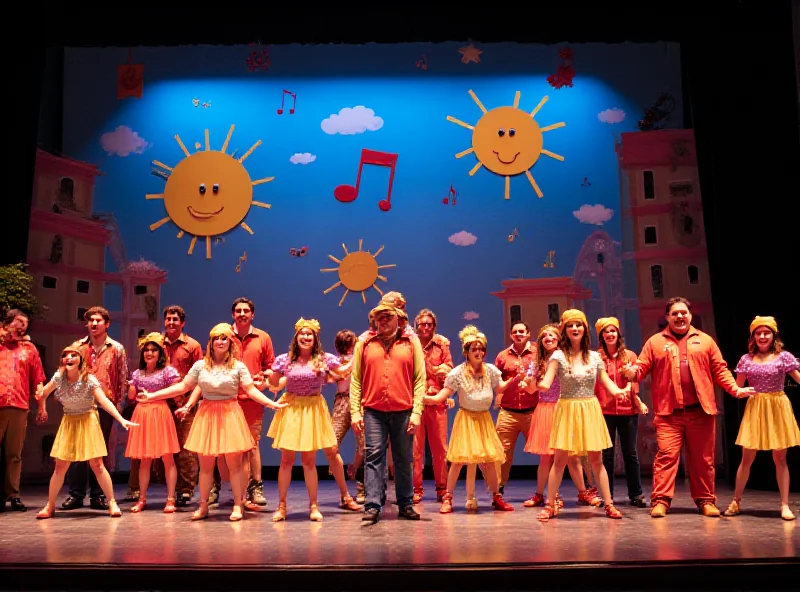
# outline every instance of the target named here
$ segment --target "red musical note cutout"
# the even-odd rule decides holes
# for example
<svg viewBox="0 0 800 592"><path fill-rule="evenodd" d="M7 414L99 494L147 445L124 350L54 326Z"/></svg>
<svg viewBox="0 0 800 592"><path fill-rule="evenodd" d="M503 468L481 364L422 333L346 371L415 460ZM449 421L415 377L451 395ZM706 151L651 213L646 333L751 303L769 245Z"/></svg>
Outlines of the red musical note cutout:
<svg viewBox="0 0 800 592"><path fill-rule="evenodd" d="M364 164L387 167L391 170L388 186L387 198L378 202L379 208L383 211L389 211L391 208L391 196L398 155L384 152L367 149L362 149L355 187L350 185L340 185L335 188L334 192L334 196L338 201L346 203L352 202L358 197L362 172Z"/></svg>
<svg viewBox="0 0 800 592"><path fill-rule="evenodd" d="M282 97L282 101L281 108L277 110L277 115L282 115L284 112L285 103L285 99L286 95L292 96L293 104L289 110L289 114L294 114L296 109L296 94L288 90L283 90Z"/></svg>
<svg viewBox="0 0 800 592"><path fill-rule="evenodd" d="M303 257L307 254L308 250L308 246L304 246L298 249L296 248L290 248L290 255L294 257Z"/></svg>
<svg viewBox="0 0 800 592"><path fill-rule="evenodd" d="M423 70L427 70L428 67L427 58L425 54L421 54L419 58L416 62L415 64L416 68L420 68Z"/></svg>
<svg viewBox="0 0 800 592"><path fill-rule="evenodd" d="M452 205L456 205L457 196L457 192L451 184L448 194L449 195L442 199L442 203L446 205L450 202L452 196Z"/></svg>

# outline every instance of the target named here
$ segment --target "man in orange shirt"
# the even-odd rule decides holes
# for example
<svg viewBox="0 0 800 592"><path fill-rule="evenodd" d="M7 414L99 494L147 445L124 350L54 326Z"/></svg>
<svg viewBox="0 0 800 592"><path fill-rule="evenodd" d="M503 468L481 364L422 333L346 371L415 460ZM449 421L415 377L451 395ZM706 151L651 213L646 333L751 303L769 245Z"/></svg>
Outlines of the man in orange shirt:
<svg viewBox="0 0 800 592"><path fill-rule="evenodd" d="M354 351L350 391L351 416L354 432L365 434L365 475L366 501L363 521L376 523L386 499L386 478L387 439L391 444L395 470L395 487L400 519L419 520L420 516L413 507L412 449L414 433L420 424L426 387L425 358L419 339L404 332L399 319L407 320L406 312L383 299L370 313L370 321L377 329L358 342Z"/></svg>
<svg viewBox="0 0 800 592"><path fill-rule="evenodd" d="M5 511L6 501L10 501L11 511L28 511L20 498L21 459L26 432L31 392L35 392L46 380L38 350L31 341L24 339L28 321L27 314L17 309L11 309L5 312L0 333L0 445L4 450L3 492L0 496L0 512Z"/></svg>
<svg viewBox="0 0 800 592"><path fill-rule="evenodd" d="M448 427L447 410L453 399L448 399L448 402L436 405L426 405L423 412L420 426L414 436L414 486L413 503L419 503L424 495L423 476L426 437L430 447L435 483L437 502L441 502L446 491L447 471L447 445ZM416 332L422 346L425 357L426 381L426 395L437 395L444 386L444 381L448 373L454 367L450 348L450 341L445 337L435 332L437 323L436 316L430 309L422 309L415 319Z"/></svg>
<svg viewBox="0 0 800 592"><path fill-rule="evenodd" d="M672 502L681 451L685 440L691 494L701 514L708 517L718 517L721 513L715 505L715 437L717 408L714 388L715 384L737 397L751 395L754 389L738 387L717 345L711 337L691 326L691 304L686 298L674 297L667 301L665 313L668 325L664 330L648 339L636 363L627 367L623 372L629 380L641 381L648 373L652 374L652 400L658 451L653 463L653 487L651 495L651 517L666 517Z"/></svg>
<svg viewBox="0 0 800 592"><path fill-rule="evenodd" d="M259 390L265 390L268 386L266 379L272 372L271 368L275 358L272 341L268 333L252 326L255 310L253 301L243 296L234 300L231 308L234 321L232 325L234 340L239 346L241 360L249 370ZM259 506L267 506L267 501L263 493L262 470L260 450L259 445L262 434L264 407L240 393L239 402L243 410L256 446L244 455L244 473L246 480L246 501Z"/></svg>

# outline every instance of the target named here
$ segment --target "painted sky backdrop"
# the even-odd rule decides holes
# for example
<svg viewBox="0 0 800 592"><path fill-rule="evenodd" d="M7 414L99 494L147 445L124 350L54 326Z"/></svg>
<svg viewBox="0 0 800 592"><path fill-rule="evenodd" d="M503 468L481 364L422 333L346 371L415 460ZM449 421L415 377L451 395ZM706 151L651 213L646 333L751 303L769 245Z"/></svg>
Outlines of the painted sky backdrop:
<svg viewBox="0 0 800 592"><path fill-rule="evenodd" d="M271 333L278 354L287 349L298 316L319 318L328 351L339 328L366 329L368 312L380 296L373 290L367 292L367 305L353 292L338 306L344 287L322 295L339 277L319 270L336 266L327 255L342 259L342 242L350 250L383 248L377 262L397 266L382 271L388 280L380 289L402 291L412 315L425 306L438 312L440 332L455 342L466 312L488 337L491 359L504 344L502 302L491 295L505 278L571 276L578 252L587 236L599 226L620 240L619 185L614 135L636 129L636 122L663 91L681 98L678 46L670 44L574 45L575 87L554 90L545 79L557 70L559 46L478 43L480 62L462 63L463 42L441 44L270 46L270 69L250 72L245 61L257 46L135 48L132 63L144 65L144 91L141 99L116 99L117 66L128 62L127 48L69 49L66 54L64 92L64 154L101 166L94 197L95 212L115 212L130 260L150 259L170 273L162 291L162 305L179 302L188 312L187 332L204 342L209 327L230 317L231 300L244 294L257 302L255 324ZM232 123L236 126L227 151L241 155L259 139L262 143L243 163L251 178L274 177L274 181L254 187L253 199L271 204L271 209L252 208L245 220L254 236L237 227L212 247L212 260L207 260L201 242L189 257L189 237L177 238L178 229L171 222L152 232L148 226L166 216L162 200L145 200L145 194L163 193L165 180L151 174L153 159L174 167L185 156L174 137L177 133L191 153L209 129L211 148L219 150ZM534 118L542 126L563 121L567 126L544 133L544 148L565 157L563 162L542 156L531 170L545 197L538 198L524 174L511 178L510 199L504 200L504 179L483 168L470 178L475 156L453 156L471 146L471 132L446 120L448 115L474 125L482 114L467 92L471 89L488 109L512 105L516 90L521 92L520 108L530 113L545 94L550 98ZM362 148L399 154L388 213L377 206L387 196L388 168L364 166L359 198L344 204L333 198L336 186L355 183ZM119 308L120 295L109 289L106 306ZM679 128L683 117L679 103L668 126ZM457 193L457 205L442 204L452 184ZM541 265L549 250L556 250L554 269ZM291 256L290 249L309 248L305 257ZM296 112L288 114L292 99L284 90L296 94ZM238 274L234 269L245 251L248 257ZM516 227L520 233L512 244L507 237ZM285 96L284 114L277 113ZM416 66L424 58L427 69Z"/></svg>

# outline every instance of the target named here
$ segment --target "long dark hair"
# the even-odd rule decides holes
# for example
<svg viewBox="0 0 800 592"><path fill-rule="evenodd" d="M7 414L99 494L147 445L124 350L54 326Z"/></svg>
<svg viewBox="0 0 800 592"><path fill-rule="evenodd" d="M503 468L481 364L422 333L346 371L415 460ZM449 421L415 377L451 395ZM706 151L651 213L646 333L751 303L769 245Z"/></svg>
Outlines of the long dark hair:
<svg viewBox="0 0 800 592"><path fill-rule="evenodd" d="M783 349L784 344L778 332L771 329L773 336L773 340L770 346L769 353L779 354ZM748 341L748 351L751 356L753 356L760 352L755 339L755 329L751 334ZM760 327L756 327L757 330Z"/></svg>
<svg viewBox="0 0 800 592"><path fill-rule="evenodd" d="M574 323L580 323L584 328L584 333L580 343L582 361L585 365L589 363L591 347L591 341L588 328L584 322L578 319L572 319L562 325L563 327L560 342L560 347L563 352L567 362L571 367L572 363L572 354L571 350L572 346L566 330L568 326Z"/></svg>
<svg viewBox="0 0 800 592"><path fill-rule="evenodd" d="M145 371L147 366L144 357L144 348L151 344L159 349L159 356L156 365L156 369L160 370L166 367L169 361L165 349L160 345L154 342L146 342L140 351L139 370Z"/></svg>
<svg viewBox="0 0 800 592"><path fill-rule="evenodd" d="M618 335L617 350L617 360L626 363L626 348L624 338L619 328L613 325L610 325L601 331L599 338L601 349L601 355L607 359L611 359L611 356L608 351L606 343L602 336L609 327L614 327L617 331Z"/></svg>

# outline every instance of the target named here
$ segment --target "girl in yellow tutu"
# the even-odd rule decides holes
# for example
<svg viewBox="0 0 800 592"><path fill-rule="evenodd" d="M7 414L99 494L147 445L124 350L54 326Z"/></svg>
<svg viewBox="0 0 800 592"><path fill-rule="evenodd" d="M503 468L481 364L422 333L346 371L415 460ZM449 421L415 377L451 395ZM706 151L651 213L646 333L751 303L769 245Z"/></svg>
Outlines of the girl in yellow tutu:
<svg viewBox="0 0 800 592"><path fill-rule="evenodd" d="M51 450L51 455L55 459L55 469L50 481L47 505L37 513L37 519L49 519L54 515L56 500L71 462L88 461L108 502L110 517L121 517L121 512L115 499L111 478L103 463L107 450L100 425L97 409L98 404L126 429L137 424L124 419L104 393L98 380L90 373L85 359L80 352L80 343L75 343L62 350L60 367L46 386L40 388L35 396L38 403L38 419L43 422L47 421L46 400L52 392L63 407L63 416Z"/></svg>
<svg viewBox="0 0 800 592"><path fill-rule="evenodd" d="M240 521L243 516L244 485L242 460L244 452L253 448L255 444L237 397L240 389L251 399L265 406L277 409L284 408L286 404L273 402L256 388L247 367L238 358L237 347L230 324L220 323L211 329L204 359L195 363L183 379L170 386L150 393L143 389L136 398L140 403L171 398L192 390L191 396L184 406L176 410L175 415L181 418L186 415L202 396L203 400L197 412L185 444L185 449L198 453L200 467L199 482L200 501L198 510L192 515L192 520L201 520L208 517L209 509L208 498L213 482L213 474L216 457L223 456L229 470L235 505L230 516L230 521Z"/></svg>
<svg viewBox="0 0 800 592"><path fill-rule="evenodd" d="M781 501L781 517L785 520L794 520L795 516L789 508L790 475L786 459L788 447L800 445L800 432L789 399L783 391L786 374L800 384L800 361L790 353L784 350L775 318L758 316L751 323L747 354L741 358L736 368L738 387L744 387L746 382L757 392L747 400L736 443L743 447L741 463L737 471L734 498L724 513L725 516L737 516L740 512L741 498L750 474L751 466L758 450L771 450L776 469L776 473Z"/></svg>
<svg viewBox="0 0 800 592"><path fill-rule="evenodd" d="M554 459L547 485L548 494L558 491L570 454L579 456L588 454L605 506L606 517L618 519L623 516L613 504L607 475L602 460L602 450L612 446L608 430L600 404L594 394L595 382L600 380L609 395L626 397L630 386L625 390L620 389L607 375L604 363L598 352L592 350L586 317L582 311L570 309L561 314L561 349L553 353L549 361L545 375L538 384L539 391L548 391L557 376L561 386L561 393L554 412L553 426L549 444L554 450ZM553 501L548 501L538 516L539 520L546 521L555 516L558 510Z"/></svg>
<svg viewBox="0 0 800 592"><path fill-rule="evenodd" d="M349 493L345 479L343 461L338 451L337 440L327 404L320 390L327 382L341 379L347 374L338 357L324 352L319 338L320 326L317 320L300 318L295 325L295 333L287 354L282 354L275 359L269 381L271 390L277 391L285 387L287 392L279 399L292 405L276 413L268 431L268 437L273 438L273 448L281 449L281 461L278 478L279 504L271 519L276 522L286 519L287 511L286 498L291 480L291 475L297 452L300 452L306 485L309 496L309 516L311 521L321 521L323 517L319 510L317 502L318 480L315 458L318 450L322 449L329 462L330 471L339 487L341 496L340 507L352 511L360 511L364 508L356 502Z"/></svg>
<svg viewBox="0 0 800 592"><path fill-rule="evenodd" d="M175 425L167 400L161 399L136 405L131 419L140 426L130 432L125 453L126 458L140 459L138 474L140 489L139 500L131 507L131 512L136 513L143 511L146 506L146 495L149 484L152 460L160 457L164 465L167 488L167 497L164 513L175 513L177 470L173 455L181 452ZM159 333L153 332L139 339L138 345L140 352L139 368L132 373L129 390L129 399L135 400L139 391L147 391L154 392L180 381L180 375L174 367L168 365L168 358L163 346L165 338Z"/></svg>
<svg viewBox="0 0 800 592"><path fill-rule="evenodd" d="M503 393L513 381L519 381L519 387L532 392L535 387L532 381L527 382L517 374L505 382L501 381L501 372L496 366L484 362L488 339L471 324L460 332L459 336L466 361L452 369L446 377L443 389L437 395L425 395L424 402L429 405L441 404L457 393L459 400L459 409L455 418L448 446L447 459L451 464L448 475L446 492L443 496L440 513L451 513L454 488L464 465L468 465L467 480L467 511L477 511L478 505L475 496L475 471L472 466L479 465L492 495L492 505L495 510L512 512L513 506L505 502L500 492L495 463L505 462L505 453L490 414L494 393Z"/></svg>

